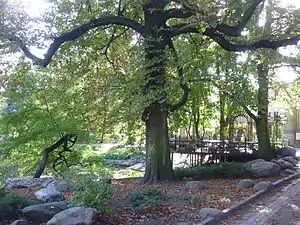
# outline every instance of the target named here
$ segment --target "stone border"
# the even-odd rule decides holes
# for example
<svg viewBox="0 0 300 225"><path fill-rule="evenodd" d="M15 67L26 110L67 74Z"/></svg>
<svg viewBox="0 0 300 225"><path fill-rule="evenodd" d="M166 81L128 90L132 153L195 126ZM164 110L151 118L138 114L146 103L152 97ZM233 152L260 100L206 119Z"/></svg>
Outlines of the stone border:
<svg viewBox="0 0 300 225"><path fill-rule="evenodd" d="M271 190L282 185L283 183L291 180L296 177L300 175L300 172L296 172L296 173L284 178L279 180L275 182L273 182L273 185L268 188L265 189L257 192L253 194L247 198L236 204L222 211L225 212L221 215L213 218L210 217L201 222L196 224L197 225L215 225L221 221L223 219L231 215L246 205L250 203Z"/></svg>

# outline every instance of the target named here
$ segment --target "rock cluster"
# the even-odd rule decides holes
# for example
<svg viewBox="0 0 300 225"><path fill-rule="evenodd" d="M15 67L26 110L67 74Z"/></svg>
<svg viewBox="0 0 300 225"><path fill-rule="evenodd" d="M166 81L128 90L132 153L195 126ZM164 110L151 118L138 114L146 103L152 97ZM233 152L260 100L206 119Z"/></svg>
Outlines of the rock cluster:
<svg viewBox="0 0 300 225"><path fill-rule="evenodd" d="M72 207L70 208L65 200L63 192L72 190L70 183L66 181L62 181L47 177L48 178L38 178L19 180L9 180L5 181L6 186L11 189L18 188L45 187L35 192L35 196L37 200L40 200L41 204L26 206L28 207L23 208L22 212L25 219L19 220L14 221L11 225L21 225L40 224L42 223L48 225L90 225L95 223L95 219L97 215L97 210L92 208L80 207Z"/></svg>
<svg viewBox="0 0 300 225"><path fill-rule="evenodd" d="M281 149L281 153L279 157L270 161L270 162L266 161L263 159L259 159L255 160L245 163L245 168L247 172L248 172L255 177L260 178L265 177L284 176L282 177L287 176L296 173L297 165L296 154L296 150L290 147L285 147Z"/></svg>

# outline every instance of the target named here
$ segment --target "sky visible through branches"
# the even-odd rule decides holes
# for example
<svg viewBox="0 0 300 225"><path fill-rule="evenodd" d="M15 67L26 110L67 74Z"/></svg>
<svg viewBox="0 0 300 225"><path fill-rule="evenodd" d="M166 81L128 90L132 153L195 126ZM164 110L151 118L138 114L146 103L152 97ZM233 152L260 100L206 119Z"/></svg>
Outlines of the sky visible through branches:
<svg viewBox="0 0 300 225"><path fill-rule="evenodd" d="M47 10L47 7L51 4L51 0L20 0L24 6L26 11L30 16L37 17ZM276 75L280 81L289 82L293 81L299 74L295 73L294 69L286 67L282 67L278 69L277 68ZM282 7L293 6L300 8L300 0L280 0L279 3ZM290 47L280 49L281 53L287 56L293 56L297 54L295 53L299 52L299 45L298 47L298 51L296 50L295 46L288 46ZM30 48L33 52L35 54L42 57L46 50L39 49L35 48Z"/></svg>

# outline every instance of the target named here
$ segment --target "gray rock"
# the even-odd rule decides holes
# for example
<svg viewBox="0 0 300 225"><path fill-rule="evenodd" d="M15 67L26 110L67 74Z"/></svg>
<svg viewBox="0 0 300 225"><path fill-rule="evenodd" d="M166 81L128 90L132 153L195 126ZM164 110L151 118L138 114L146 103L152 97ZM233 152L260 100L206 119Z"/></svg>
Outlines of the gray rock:
<svg viewBox="0 0 300 225"><path fill-rule="evenodd" d="M288 156L281 158L283 160L290 163L294 166L297 166L297 162L298 163L296 159L292 156Z"/></svg>
<svg viewBox="0 0 300 225"><path fill-rule="evenodd" d="M142 172L146 172L145 171L146 162L142 162L144 163L140 163L133 165L129 167L128 168L128 169L137 170Z"/></svg>
<svg viewBox="0 0 300 225"><path fill-rule="evenodd" d="M65 181L55 181L51 183L46 187L49 188L53 188L57 190L58 192L62 192L71 191L72 189L71 184L69 182Z"/></svg>
<svg viewBox="0 0 300 225"><path fill-rule="evenodd" d="M19 219L21 220L17 220L10 224L11 225L30 225L32 224L28 221L23 219Z"/></svg>
<svg viewBox="0 0 300 225"><path fill-rule="evenodd" d="M59 202L54 202L42 204L28 206L24 208L22 212L26 219L36 222L46 222L50 220L53 216L62 211L67 209L67 204L65 201L61 201Z"/></svg>
<svg viewBox="0 0 300 225"><path fill-rule="evenodd" d="M248 179L242 179L244 180L240 180L236 186L239 188L252 188L256 183L255 181Z"/></svg>
<svg viewBox="0 0 300 225"><path fill-rule="evenodd" d="M257 160L253 160L245 163L244 164L245 167L249 167L253 164L257 163L268 162L263 159L255 159Z"/></svg>
<svg viewBox="0 0 300 225"><path fill-rule="evenodd" d="M280 173L281 169L279 165L273 162L268 162L264 160L260 161L254 160L257 162L251 163L245 163L245 170L252 174L253 176L258 177L269 177L278 176Z"/></svg>
<svg viewBox="0 0 300 225"><path fill-rule="evenodd" d="M254 185L253 190L258 191L273 187L273 186L272 182L268 181L264 181L266 182L260 182Z"/></svg>
<svg viewBox="0 0 300 225"><path fill-rule="evenodd" d="M284 147L279 151L281 152L280 157L283 158L281 157L291 156L295 158L296 158L296 150L294 148L290 147Z"/></svg>
<svg viewBox="0 0 300 225"><path fill-rule="evenodd" d="M196 189L200 190L204 190L205 188L205 184L203 182L199 181L187 181L185 185L186 188Z"/></svg>
<svg viewBox="0 0 300 225"><path fill-rule="evenodd" d="M200 218L203 220L207 219L208 218L215 218L222 215L223 213L224 215L224 212L220 210L212 208L202 208L199 213Z"/></svg>
<svg viewBox="0 0 300 225"><path fill-rule="evenodd" d="M35 178L23 179L19 179L5 180L4 183L8 188L29 188L42 186L45 187L50 183L55 181L55 179L51 177L45 177L41 178Z"/></svg>
<svg viewBox="0 0 300 225"><path fill-rule="evenodd" d="M283 170L285 171L281 171L280 176L285 177L289 176L296 173L294 170L288 169Z"/></svg>
<svg viewBox="0 0 300 225"><path fill-rule="evenodd" d="M52 202L63 201L64 199L64 195L60 192L53 188L43 188L45 189L41 189L36 192L35 191L35 196L37 199L42 201L46 203Z"/></svg>
<svg viewBox="0 0 300 225"><path fill-rule="evenodd" d="M293 170L294 169L294 165L282 159L280 159L275 162L280 166L281 170L289 169Z"/></svg>
<svg viewBox="0 0 300 225"><path fill-rule="evenodd" d="M94 224L97 213L97 210L92 208L78 207L74 207L63 211L57 214L50 220L45 224L48 225L90 225Z"/></svg>
<svg viewBox="0 0 300 225"><path fill-rule="evenodd" d="M145 163L145 157L136 157L138 158L134 158L122 160L105 159L101 162L103 162L103 164L112 165L117 165L127 167L135 165L141 163Z"/></svg>

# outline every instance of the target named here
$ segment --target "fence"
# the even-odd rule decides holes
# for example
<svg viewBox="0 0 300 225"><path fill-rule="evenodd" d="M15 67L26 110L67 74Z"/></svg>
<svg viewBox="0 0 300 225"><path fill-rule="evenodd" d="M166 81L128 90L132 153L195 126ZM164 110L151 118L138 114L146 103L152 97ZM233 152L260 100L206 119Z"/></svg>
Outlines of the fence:
<svg viewBox="0 0 300 225"><path fill-rule="evenodd" d="M251 141L243 141L245 142L238 141L234 141L222 140L224 141L216 140L190 140L174 139L170 141L171 159L173 163L175 153L176 154L187 154L188 162L190 166L194 166L206 164L211 163L217 163L227 161L228 155L251 155L256 153L258 149L258 143Z"/></svg>

